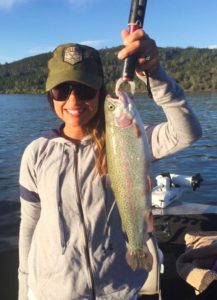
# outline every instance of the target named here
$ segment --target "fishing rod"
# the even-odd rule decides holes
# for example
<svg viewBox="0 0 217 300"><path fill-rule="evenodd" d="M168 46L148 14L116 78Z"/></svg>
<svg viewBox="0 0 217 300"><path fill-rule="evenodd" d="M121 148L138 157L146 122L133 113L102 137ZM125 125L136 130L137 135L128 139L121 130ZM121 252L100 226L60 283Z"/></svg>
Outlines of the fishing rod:
<svg viewBox="0 0 217 300"><path fill-rule="evenodd" d="M128 23L129 33L131 33L143 27L144 19L146 10L147 0L131 0L131 5L130 10L129 19ZM133 80L135 72L136 64L138 55L139 54L135 53L125 59L122 73L122 77L117 81L116 86L116 95L118 91L120 86L123 82L128 82L130 85L131 89L131 93L134 94L135 88L135 84Z"/></svg>
<svg viewBox="0 0 217 300"><path fill-rule="evenodd" d="M147 2L147 0L132 0L131 3L128 25L129 29L129 33L131 33L143 27L144 20ZM129 57L125 59L124 64L122 75L123 79L128 80L126 81L131 81L133 80L136 66L137 58L137 54L134 54Z"/></svg>

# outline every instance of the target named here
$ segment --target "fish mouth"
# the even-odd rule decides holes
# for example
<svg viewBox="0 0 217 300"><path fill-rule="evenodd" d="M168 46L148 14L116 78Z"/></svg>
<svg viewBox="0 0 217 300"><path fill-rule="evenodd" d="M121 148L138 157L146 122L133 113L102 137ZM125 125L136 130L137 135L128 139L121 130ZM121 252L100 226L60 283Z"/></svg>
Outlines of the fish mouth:
<svg viewBox="0 0 217 300"><path fill-rule="evenodd" d="M121 128L126 128L132 126L135 121L134 120L134 116L132 108L132 97L130 97L128 93L124 91L118 91L118 95L116 96L112 96L112 98L109 94L107 97L108 103L108 108L110 103L111 103L111 111L114 110L113 114L114 126ZM118 108L117 110L114 108Z"/></svg>
<svg viewBox="0 0 217 300"><path fill-rule="evenodd" d="M126 105L129 105L131 101L134 101L133 97L128 93L124 91L119 91L118 95L120 100L121 100L121 101L126 103Z"/></svg>
<svg viewBox="0 0 217 300"><path fill-rule="evenodd" d="M133 124L133 120L132 116L129 112L132 105L131 106L130 99L131 99L127 92L121 91L119 91L118 98L119 102L121 100L123 102L125 110L125 112L121 111L123 112L117 117L116 118L117 125L120 127L128 127L132 125Z"/></svg>

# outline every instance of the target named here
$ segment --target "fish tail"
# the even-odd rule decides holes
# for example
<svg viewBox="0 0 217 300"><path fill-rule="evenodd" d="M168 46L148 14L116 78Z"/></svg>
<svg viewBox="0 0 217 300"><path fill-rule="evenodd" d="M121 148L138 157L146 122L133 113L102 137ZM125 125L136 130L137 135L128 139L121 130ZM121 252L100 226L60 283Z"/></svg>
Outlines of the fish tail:
<svg viewBox="0 0 217 300"><path fill-rule="evenodd" d="M143 248L143 251L135 252L131 251L128 247L126 255L126 260L128 264L134 271L137 269L144 269L148 272L150 272L152 268L153 263L153 259L152 255L148 249L147 245L146 247L145 245Z"/></svg>

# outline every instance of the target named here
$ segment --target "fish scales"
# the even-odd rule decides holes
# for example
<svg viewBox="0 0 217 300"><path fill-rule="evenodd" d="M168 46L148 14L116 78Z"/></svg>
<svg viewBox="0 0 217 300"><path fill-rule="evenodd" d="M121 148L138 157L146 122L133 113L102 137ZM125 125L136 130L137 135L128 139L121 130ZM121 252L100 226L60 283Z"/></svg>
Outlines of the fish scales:
<svg viewBox="0 0 217 300"><path fill-rule="evenodd" d="M122 230L126 233L128 241L128 251L126 256L128 264L134 269L142 267L149 271L152 265L152 258L145 242L146 236L147 220L151 208L150 187L148 179L150 175L150 165L151 161L150 156L149 147L146 136L143 123L133 101L127 93L121 92L118 98L106 97L105 106L106 128L106 147L108 171L121 219L122 223Z"/></svg>
<svg viewBox="0 0 217 300"><path fill-rule="evenodd" d="M116 191L117 198L122 198L126 200L119 203L120 209L122 204L126 211L124 215L126 217L122 226L126 223L129 218L127 217L128 213L135 214L137 210L142 208L144 211L145 205L145 201L132 201L133 197L139 200L144 190L144 183L143 176L139 176L144 170L143 166L145 163L144 157L140 155L143 147L141 145L141 150L136 147L134 143L130 143L124 142L134 138L135 133L128 129L125 133L117 128L115 133L113 136L113 141L116 145L117 150L114 157L110 156L112 158L108 165L110 165L110 173L112 177L112 186ZM116 167L118 163L123 167L123 171ZM125 176L122 176L124 172Z"/></svg>

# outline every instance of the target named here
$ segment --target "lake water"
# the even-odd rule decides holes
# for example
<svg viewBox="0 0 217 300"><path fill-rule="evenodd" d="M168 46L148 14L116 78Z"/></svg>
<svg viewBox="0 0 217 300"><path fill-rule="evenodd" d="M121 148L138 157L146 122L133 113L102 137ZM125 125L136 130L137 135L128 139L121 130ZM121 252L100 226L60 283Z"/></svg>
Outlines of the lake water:
<svg viewBox="0 0 217 300"><path fill-rule="evenodd" d="M45 96L41 95L0 95L0 251L17 246L17 237L19 222L19 202L18 177L20 161L23 151L29 142L39 136L44 132L59 125L60 123L50 109ZM174 155L153 163L153 172L154 178L158 173L167 172L191 176L196 173L200 173L204 180L200 188L193 192L190 188L186 190L182 197L182 201L210 204L217 204L217 133L217 93L192 93L187 95L190 102L202 125L203 131L203 137L192 146ZM146 124L155 124L164 120L164 116L160 108L156 107L150 99L137 96L138 107L143 119Z"/></svg>

